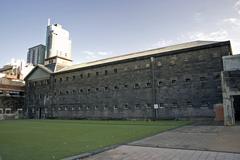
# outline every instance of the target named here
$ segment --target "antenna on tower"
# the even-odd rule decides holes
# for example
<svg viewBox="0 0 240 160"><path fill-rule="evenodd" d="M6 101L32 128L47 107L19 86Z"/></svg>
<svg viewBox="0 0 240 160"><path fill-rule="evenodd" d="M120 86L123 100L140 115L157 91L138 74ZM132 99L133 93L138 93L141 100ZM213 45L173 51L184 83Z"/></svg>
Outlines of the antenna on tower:
<svg viewBox="0 0 240 160"><path fill-rule="evenodd" d="M48 18L48 26L50 26L50 18Z"/></svg>

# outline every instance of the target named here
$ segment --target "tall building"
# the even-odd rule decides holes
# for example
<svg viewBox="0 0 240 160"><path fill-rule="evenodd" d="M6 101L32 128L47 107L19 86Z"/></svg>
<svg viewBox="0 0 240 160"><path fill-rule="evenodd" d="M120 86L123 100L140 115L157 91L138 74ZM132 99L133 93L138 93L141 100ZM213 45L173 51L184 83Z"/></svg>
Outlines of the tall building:
<svg viewBox="0 0 240 160"><path fill-rule="evenodd" d="M27 59L27 63L30 63L34 65L40 64L44 64L45 54L45 48L47 48L43 45L41 44L36 46L35 46L28 49Z"/></svg>
<svg viewBox="0 0 240 160"><path fill-rule="evenodd" d="M50 70L55 71L56 71L72 64L71 55L71 41L69 38L69 33L67 30L63 29L61 25L59 24L51 24L53 25L48 24L47 28L46 41L46 56L45 63L44 63Z"/></svg>

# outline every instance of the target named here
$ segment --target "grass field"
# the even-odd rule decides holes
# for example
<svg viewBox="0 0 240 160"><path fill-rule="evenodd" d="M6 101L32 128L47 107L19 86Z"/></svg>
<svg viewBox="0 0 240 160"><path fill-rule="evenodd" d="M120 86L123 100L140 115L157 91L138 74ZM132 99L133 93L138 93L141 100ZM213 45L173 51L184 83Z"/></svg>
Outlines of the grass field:
<svg viewBox="0 0 240 160"><path fill-rule="evenodd" d="M59 159L70 156L79 154L84 152L91 151L111 145L123 143L135 140L158 133L159 132L187 124L190 122L182 121L111 121L78 120L10 120L8 121L0 121L0 160L42 160Z"/></svg>

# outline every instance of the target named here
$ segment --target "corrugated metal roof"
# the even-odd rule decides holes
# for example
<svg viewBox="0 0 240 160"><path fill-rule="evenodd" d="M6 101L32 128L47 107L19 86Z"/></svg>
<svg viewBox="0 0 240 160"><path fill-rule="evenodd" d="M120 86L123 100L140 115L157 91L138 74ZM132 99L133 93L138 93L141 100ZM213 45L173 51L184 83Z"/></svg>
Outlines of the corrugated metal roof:
<svg viewBox="0 0 240 160"><path fill-rule="evenodd" d="M103 64L113 62L129 59L140 57L149 56L147 55L152 55L169 52L174 51L191 48L196 47L198 47L213 44L218 43L220 42L214 41L192 41L194 42L190 42L174 45L165 47L154 49L138 52L117 56L95 61L69 66L62 69L55 73L57 73L72 70L80 68L89 67L91 66Z"/></svg>

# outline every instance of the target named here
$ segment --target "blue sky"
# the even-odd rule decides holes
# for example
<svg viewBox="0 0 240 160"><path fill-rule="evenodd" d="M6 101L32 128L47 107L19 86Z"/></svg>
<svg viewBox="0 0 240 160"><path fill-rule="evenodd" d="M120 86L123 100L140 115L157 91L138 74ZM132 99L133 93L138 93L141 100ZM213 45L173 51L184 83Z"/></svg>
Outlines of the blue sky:
<svg viewBox="0 0 240 160"><path fill-rule="evenodd" d="M235 54L240 52L240 0L170 0L166 1L160 0L40 0L0 0L0 36L0 66L10 62L11 58L20 59L26 59L27 49L40 43L45 44L45 38L47 19L51 17L51 22L60 24L69 31L72 42L72 57L75 63L79 63L127 53L179 43L196 40L216 40L220 41L227 40L231 40L233 49Z"/></svg>

